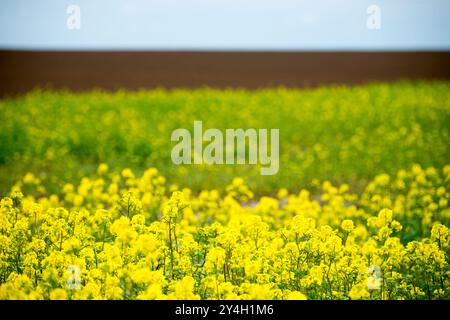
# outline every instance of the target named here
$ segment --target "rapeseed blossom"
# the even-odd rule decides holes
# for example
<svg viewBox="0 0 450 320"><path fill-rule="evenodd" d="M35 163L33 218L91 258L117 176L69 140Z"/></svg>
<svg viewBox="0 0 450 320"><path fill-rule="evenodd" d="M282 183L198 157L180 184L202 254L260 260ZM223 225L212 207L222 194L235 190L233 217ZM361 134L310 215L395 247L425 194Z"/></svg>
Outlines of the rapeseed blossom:
<svg viewBox="0 0 450 320"><path fill-rule="evenodd" d="M28 172L0 202L0 299L316 299L450 299L450 210L448 206L450 181L450 166L425 168L415 165L392 176L384 174L374 177L360 194L352 193L349 184L335 185L328 181L315 181L315 192L304 189L294 194L283 188L273 197L268 195L257 198L243 178L234 178L223 192L216 190L204 190L198 193L172 185L167 187L166 179L153 167L139 176L129 168L116 175L107 165L100 164L96 176L85 177L77 184L65 184L59 193L53 194L44 190L41 180ZM25 192L31 183L40 193Z"/></svg>

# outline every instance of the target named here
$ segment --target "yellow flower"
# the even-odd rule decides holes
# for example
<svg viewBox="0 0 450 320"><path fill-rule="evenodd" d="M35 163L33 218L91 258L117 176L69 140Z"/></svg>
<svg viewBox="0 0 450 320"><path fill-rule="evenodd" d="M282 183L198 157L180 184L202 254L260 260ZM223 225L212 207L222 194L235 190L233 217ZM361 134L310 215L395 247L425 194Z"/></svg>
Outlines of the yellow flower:
<svg viewBox="0 0 450 320"><path fill-rule="evenodd" d="M103 163L98 166L97 173L100 175L104 175L108 170L108 165L105 163Z"/></svg>
<svg viewBox="0 0 450 320"><path fill-rule="evenodd" d="M280 199L285 198L288 194L288 190L285 188L281 188L278 192L277 197Z"/></svg>
<svg viewBox="0 0 450 320"><path fill-rule="evenodd" d="M121 174L123 175L121 176L127 179L133 179L135 177L134 174L131 169L127 168L123 170Z"/></svg>
<svg viewBox="0 0 450 320"><path fill-rule="evenodd" d="M356 284L358 285L353 286L350 291L349 293L349 297L353 300L367 299L370 297L370 293L367 290L365 285L361 284Z"/></svg>
<svg viewBox="0 0 450 320"><path fill-rule="evenodd" d="M289 300L307 300L307 297L302 293L298 291L291 291L293 292L289 292L286 299Z"/></svg>
<svg viewBox="0 0 450 320"><path fill-rule="evenodd" d="M190 276L186 276L181 280L180 281L175 283L174 286L174 292L172 296L174 299L181 300L196 300L200 298L199 296L194 293L194 288L195 282L194 278Z"/></svg>
<svg viewBox="0 0 450 320"><path fill-rule="evenodd" d="M67 292L63 289L58 288L56 289L55 289L50 292L50 297L49 295L50 300L67 300L68 298Z"/></svg>
<svg viewBox="0 0 450 320"><path fill-rule="evenodd" d="M75 195L74 199L73 197L73 202L74 206L79 207L83 204L84 198L83 200L83 196L79 195Z"/></svg>
<svg viewBox="0 0 450 320"><path fill-rule="evenodd" d="M352 220L347 220L349 219L345 220L341 223L341 227L344 231L349 232L350 232L354 229L354 225Z"/></svg>

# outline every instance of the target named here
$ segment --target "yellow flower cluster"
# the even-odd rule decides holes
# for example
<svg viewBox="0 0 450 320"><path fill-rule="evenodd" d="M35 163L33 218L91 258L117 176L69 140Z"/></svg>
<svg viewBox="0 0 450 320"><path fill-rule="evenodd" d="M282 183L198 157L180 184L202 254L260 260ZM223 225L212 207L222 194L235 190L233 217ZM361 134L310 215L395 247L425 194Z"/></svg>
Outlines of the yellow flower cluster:
<svg viewBox="0 0 450 320"><path fill-rule="evenodd" d="M119 174L110 173L107 164L98 166L97 176L83 178L78 185L66 184L59 194L48 194L33 173L26 174L0 202L0 299L450 299L450 234L449 230L450 166L426 169L416 165L393 176L379 175L369 182L361 194L352 194L350 186L316 182L316 190L302 190L296 194L280 189L276 197L266 196L257 199L242 178L235 178L222 194L217 190L204 190L195 195L191 190L169 186L156 169L148 169L140 178L127 168Z"/></svg>

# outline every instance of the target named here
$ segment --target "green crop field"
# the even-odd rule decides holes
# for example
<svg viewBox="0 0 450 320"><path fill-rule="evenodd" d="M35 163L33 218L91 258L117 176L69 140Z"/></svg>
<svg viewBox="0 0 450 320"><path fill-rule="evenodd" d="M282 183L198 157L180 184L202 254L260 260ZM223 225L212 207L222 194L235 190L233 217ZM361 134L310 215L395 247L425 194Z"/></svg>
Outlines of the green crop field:
<svg viewBox="0 0 450 320"><path fill-rule="evenodd" d="M204 188L220 188L235 176L243 176L257 193L272 193L282 186L293 191L309 185L315 179L349 183L357 188L379 173L391 174L415 164L442 167L448 160L450 153L450 82L400 82L395 84L375 84L353 87L336 87L306 90L270 89L256 91L203 89L166 91L160 90L133 92L122 91L115 93L96 92L80 93L36 91L24 96L0 101L0 180L3 193L28 171L36 173L52 191L60 188L62 182L75 181L84 176L94 173L99 163L107 163L112 170L118 171L127 167L140 172L149 167L155 167L173 183L199 191ZM257 167L250 165L174 165L169 155L174 144L170 139L171 133L176 128L192 129L194 120L202 120L204 128L280 128L280 170L275 176L261 176Z"/></svg>

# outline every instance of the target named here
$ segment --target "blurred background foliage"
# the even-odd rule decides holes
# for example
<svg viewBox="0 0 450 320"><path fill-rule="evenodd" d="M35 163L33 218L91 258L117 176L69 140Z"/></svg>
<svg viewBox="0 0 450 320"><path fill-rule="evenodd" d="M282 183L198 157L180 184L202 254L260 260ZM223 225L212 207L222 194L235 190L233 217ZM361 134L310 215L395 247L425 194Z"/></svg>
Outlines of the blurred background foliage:
<svg viewBox="0 0 450 320"><path fill-rule="evenodd" d="M335 183L349 183L354 190L359 190L368 180L381 173L392 174L415 163L425 167L432 166L441 167L447 163L450 155L450 82L418 82L402 81L392 84L377 83L352 87L337 86L312 89L295 89L275 88L252 91L235 89L221 90L208 88L196 89L121 91L111 93L96 91L77 93L62 91L36 90L22 96L0 100L0 192L3 196L15 182L27 172L36 172L50 192L58 192L64 181L77 181L82 177L94 174L99 163L107 163L113 171L128 167L140 173L149 167L156 167L172 183L191 188L195 191L214 188L221 189L236 176L243 176L257 194L272 194L282 187L295 191L314 184L316 180L329 180ZM261 176L258 165L174 165L171 160L171 149L176 144L169 139L175 128L185 128L192 132L194 119L203 121L203 129L216 128L223 130L227 128L280 128L280 170L275 176Z"/></svg>

